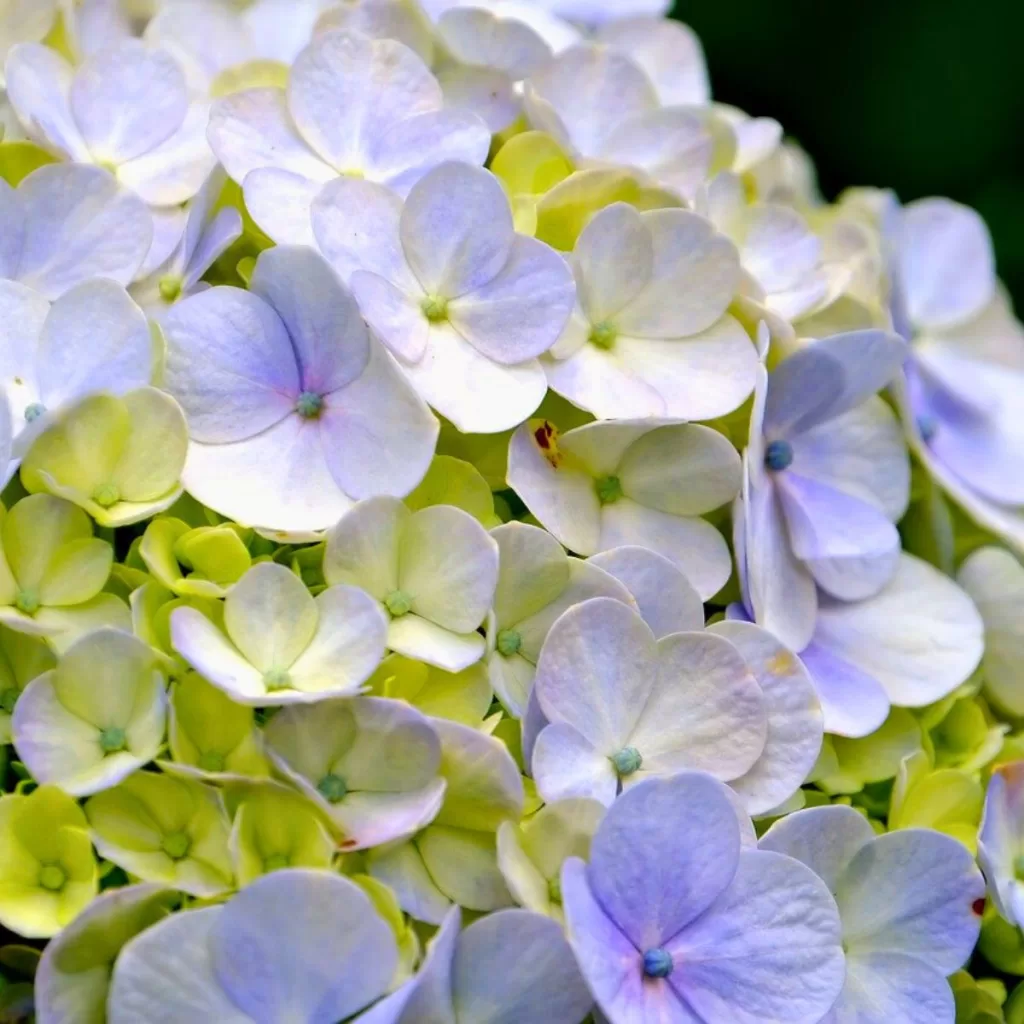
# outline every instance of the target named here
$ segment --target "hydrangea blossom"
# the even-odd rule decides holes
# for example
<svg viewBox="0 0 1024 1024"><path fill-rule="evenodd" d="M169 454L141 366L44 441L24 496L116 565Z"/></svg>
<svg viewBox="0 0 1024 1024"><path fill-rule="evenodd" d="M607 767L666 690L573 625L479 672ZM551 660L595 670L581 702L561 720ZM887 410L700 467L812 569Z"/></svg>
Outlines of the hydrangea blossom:
<svg viewBox="0 0 1024 1024"><path fill-rule="evenodd" d="M878 837L867 820L850 807L830 806L798 811L775 823L761 839L758 849L789 855L812 869L834 894L839 910L846 963L846 977L842 993L825 1020L838 1022L852 1020L881 1024L896 1020L921 1023L953 1019L953 997L945 979L966 962L980 931L980 917L975 904L984 894L984 882L969 852L956 840L929 830L908 829Z"/></svg>
<svg viewBox="0 0 1024 1024"><path fill-rule="evenodd" d="M978 838L978 860L985 874L989 894L999 914L1010 923L1019 927L1024 918L1024 893L1019 876L1024 852L1024 804L1021 797L1024 792L1024 763L1015 762L997 768L990 778L985 799L984 811Z"/></svg>
<svg viewBox="0 0 1024 1024"><path fill-rule="evenodd" d="M593 838L589 863L571 857L562 869L562 890L569 937L583 973L600 1007L613 1022L644 1019L754 1022L767 1021L814 1024L828 1012L843 986L844 970L838 910L825 884L807 867L788 857L760 850L742 850L736 813L721 784L701 773L687 772L664 779L650 779L631 789L612 805ZM649 838L641 844L633 840L638 834Z"/></svg>
<svg viewBox="0 0 1024 1024"><path fill-rule="evenodd" d="M286 88L249 89L215 102L210 118L209 139L230 177L244 186L246 206L262 229L279 243L312 244L309 208L324 184L344 175L364 178L404 194L427 172L450 158L482 165L490 139L484 123L474 114L444 109L441 86L416 54L395 40L372 40L358 33L329 32L316 38L295 60Z"/></svg>
<svg viewBox="0 0 1024 1024"><path fill-rule="evenodd" d="M321 250L353 291L365 318L395 356L415 388L434 407L463 432L490 433L513 428L534 412L546 393L545 374L537 358L555 343L567 322L575 293L572 277L563 259L546 244L516 233L508 201L495 175L467 164L447 162L422 177L403 202L394 192L374 184L344 178L322 190L313 207L313 229Z"/></svg>

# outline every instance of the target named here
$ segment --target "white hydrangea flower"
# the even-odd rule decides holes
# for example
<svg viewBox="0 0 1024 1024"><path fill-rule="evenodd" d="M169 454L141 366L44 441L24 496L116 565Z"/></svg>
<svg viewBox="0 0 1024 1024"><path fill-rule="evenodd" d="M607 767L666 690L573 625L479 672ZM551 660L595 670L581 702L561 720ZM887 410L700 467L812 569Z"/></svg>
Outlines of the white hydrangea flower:
<svg viewBox="0 0 1024 1024"><path fill-rule="evenodd" d="M731 570L728 548L722 535L700 516L728 502L740 488L741 464L735 449L724 436L707 427L650 420L591 423L560 435L548 421L530 421L514 433L509 450L508 481L540 523L570 550L584 556L624 545L646 546L678 565L704 601L716 593L728 580Z"/></svg>
<svg viewBox="0 0 1024 1024"><path fill-rule="evenodd" d="M104 167L152 206L164 207L184 202L197 193L216 163L206 139L207 105L190 101L182 72L170 54L149 50L134 39L99 51L75 70L55 51L40 44L25 43L13 48L7 62L8 96L32 139L66 160Z"/></svg>
<svg viewBox="0 0 1024 1024"><path fill-rule="evenodd" d="M432 17L439 16L443 10L435 12L431 3L422 3L417 0L341 0L332 4L320 15L314 28L314 36L341 29L376 39L390 39L400 42L416 53L427 66L432 66L436 55L436 41ZM449 0L442 0L444 9L453 5Z"/></svg>
<svg viewBox="0 0 1024 1024"><path fill-rule="evenodd" d="M620 48L583 43L570 49L527 80L524 93L526 115L534 128L548 132L577 163L634 167L683 197L692 200L712 169L718 131L706 109L680 106L661 107L653 83L633 59Z"/></svg>
<svg viewBox="0 0 1024 1024"><path fill-rule="evenodd" d="M472 516L452 506L430 506L413 513L398 499L379 497L360 502L328 533L323 569L328 584L347 584L362 588L375 600L388 620L387 646L393 651L454 673L466 668L485 655L485 639L476 629L482 624L493 599L498 576L498 545Z"/></svg>
<svg viewBox="0 0 1024 1024"><path fill-rule="evenodd" d="M284 566L269 562L255 565L232 587L224 602L222 629L195 607L175 607L170 618L171 641L175 650L201 675L240 704L266 706L319 701L329 697L357 695L384 655L387 622L374 601L356 587L331 586L314 598L299 577Z"/></svg>
<svg viewBox="0 0 1024 1024"><path fill-rule="evenodd" d="M768 725L765 696L739 651L727 639L707 633L679 633L657 641L637 613L620 602L598 597L568 610L553 626L540 656L535 683L539 705L550 724L541 731L533 748L532 769L539 793L546 801L585 796L610 806L621 786L627 788L646 778L694 769L708 772L725 781L740 778L753 767L765 749Z"/></svg>
<svg viewBox="0 0 1024 1024"><path fill-rule="evenodd" d="M754 389L759 360L755 346L739 322L727 312L741 282L737 249L707 221L691 213L672 209L639 213L633 206L617 202L598 213L581 233L571 259L577 287L577 305L566 331L542 361L552 389L601 418L670 417L703 420L725 415L740 406Z"/></svg>
<svg viewBox="0 0 1024 1024"><path fill-rule="evenodd" d="M406 495L423 478L433 455L439 425L377 341L370 336L349 293L318 254L303 248L277 247L260 254L248 291L221 286L195 295L174 306L162 320L167 342L166 386L185 410L192 440L183 476L186 489L202 502L236 521L277 531L301 533L328 528L359 499L376 494Z"/></svg>
<svg viewBox="0 0 1024 1024"><path fill-rule="evenodd" d="M81 61L120 42L139 38L150 20L165 0L60 0L61 9L68 48L76 61Z"/></svg>
<svg viewBox="0 0 1024 1024"><path fill-rule="evenodd" d="M230 177L243 185L247 208L263 230L278 243L312 244L308 209L324 184L341 176L354 176L385 185L404 195L431 169L451 158L482 165L491 143L487 127L472 113L444 110L441 86L416 54L395 40L373 40L361 35L339 31L318 36L295 60L286 89L264 88L247 90L215 102L210 118L209 139Z"/></svg>
<svg viewBox="0 0 1024 1024"><path fill-rule="evenodd" d="M374 184L343 178L325 188L314 205L313 224L320 249L353 291L369 324L392 352L419 393L463 432L492 433L515 427L535 411L546 393L546 378L537 357L551 347L566 325L575 296L572 275L562 257L543 242L515 233L509 202L498 180L490 172L463 163L446 163L427 174L410 192L404 204L396 194Z"/></svg>
<svg viewBox="0 0 1024 1024"><path fill-rule="evenodd" d="M1019 928L1024 920L1024 887L1020 878L1024 855L1024 762L1017 761L997 767L992 773L986 793L984 811L978 836L978 861L985 875L988 891L997 910L1003 919Z"/></svg>
<svg viewBox="0 0 1024 1024"><path fill-rule="evenodd" d="M358 697L285 708L270 720L264 732L267 753L277 768L333 823L341 834L338 847L346 852L404 839L426 826L438 814L445 791L445 782L439 775L441 744L427 717L402 701L373 697Z"/></svg>
<svg viewBox="0 0 1024 1024"><path fill-rule="evenodd" d="M965 964L979 935L981 919L975 903L984 896L984 882L969 851L956 839L928 829L906 829L877 836L867 818L849 806L833 805L798 811L777 820L759 842L759 849L785 854L807 865L828 885L839 907L847 974L843 990L825 1021L871 1024L932 1024L937 1021L952 1021L955 1015L953 994L945 978Z"/></svg>
<svg viewBox="0 0 1024 1024"><path fill-rule="evenodd" d="M15 282L0 281L0 383L9 398L15 456L20 458L44 429L54 422L62 411L88 395L104 392L120 395L148 384L153 373L153 346L146 318L120 285L98 278L73 287L51 305L41 295ZM95 324L103 324L103 331L97 331Z"/></svg>
<svg viewBox="0 0 1024 1024"><path fill-rule="evenodd" d="M157 317L176 302L209 287L200 280L215 261L243 232L241 213L232 207L215 208L227 177L218 168L210 176L199 192L188 204L180 236L169 255L156 266L145 266L129 287L129 293L149 315ZM154 257L155 244L147 261L147 265Z"/></svg>
<svg viewBox="0 0 1024 1024"><path fill-rule="evenodd" d="M608 597L633 604L629 590L596 564L569 557L557 540L545 531L523 523L511 522L490 531L499 551L499 571L493 606L487 625L487 667L491 686L508 711L516 717L522 717L525 711L540 651L552 625L566 609L589 598Z"/></svg>
<svg viewBox="0 0 1024 1024"><path fill-rule="evenodd" d="M11 49L17 44L28 42L41 43L51 30L57 18L59 5L59 0L6 0L0 13L0 89L5 85L6 79L3 65Z"/></svg>
<svg viewBox="0 0 1024 1024"><path fill-rule="evenodd" d="M43 166L25 177L16 189L0 179L0 215L5 229L0 237L0 277L26 285L51 300L91 278L104 277L126 286L133 278L149 252L154 230L149 212L142 201L101 169L74 164Z"/></svg>

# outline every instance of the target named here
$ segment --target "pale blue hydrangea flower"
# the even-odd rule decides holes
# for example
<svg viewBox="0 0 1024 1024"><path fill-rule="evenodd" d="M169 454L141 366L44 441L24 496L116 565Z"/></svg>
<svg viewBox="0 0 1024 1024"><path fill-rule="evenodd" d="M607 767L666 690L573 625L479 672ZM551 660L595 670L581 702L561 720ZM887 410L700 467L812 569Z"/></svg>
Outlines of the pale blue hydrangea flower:
<svg viewBox="0 0 1024 1024"><path fill-rule="evenodd" d="M193 1024L197 1019L225 1024L277 1024L288 1019L309 1024L334 1024L359 1012L385 993L399 964L395 935L357 884L330 872L287 868L262 876L225 904L180 912L141 932L122 949L114 968L107 1008L109 1024L137 1024L141 1020L171 1024Z"/></svg>
<svg viewBox="0 0 1024 1024"><path fill-rule="evenodd" d="M324 184L351 174L381 184L405 195L428 170L452 158L479 165L486 159L491 138L485 124L474 114L443 109L443 95L437 80L414 52L395 40L373 40L354 32L335 31L319 36L294 60L287 91L274 88L251 89L218 100L212 108L209 139L229 175L244 187L246 205L260 227L278 243L313 244L308 210Z"/></svg>
<svg viewBox="0 0 1024 1024"><path fill-rule="evenodd" d="M351 296L317 252L285 245L261 253L248 291L227 287L212 288L176 304L162 319L167 343L166 387L186 412L192 442L183 475L184 485L197 499L226 516L251 525L300 534L328 528L360 498L378 494L407 495L424 476L433 455L439 425L379 343L369 335Z"/></svg>
<svg viewBox="0 0 1024 1024"><path fill-rule="evenodd" d="M998 912L1006 920L1019 927L1024 923L1024 887L1021 880L1024 870L1024 761L999 766L991 775L986 795L984 811L978 838L978 860L985 874L989 893Z"/></svg>
<svg viewBox="0 0 1024 1024"><path fill-rule="evenodd" d="M817 1024L831 1007L843 986L844 970L838 910L825 884L808 868L785 855L741 848L741 828L725 787L705 774L690 772L638 784L613 803L593 838L589 864L573 857L563 866L561 887L570 943L599 1007L612 1023L656 1019L671 1024Z"/></svg>
<svg viewBox="0 0 1024 1024"><path fill-rule="evenodd" d="M593 1002L560 927L555 921L531 911L516 909L501 910L479 919L460 932L461 912L456 906L449 911L429 947L423 964L412 979L357 1019L358 1024L510 1024L542 1021L546 1024L580 1024Z"/></svg>
<svg viewBox="0 0 1024 1024"><path fill-rule="evenodd" d="M981 917L977 902L984 896L984 883L969 851L958 840L928 829L906 829L878 836L865 817L850 807L836 805L800 810L777 821L760 840L759 849L788 855L807 865L823 880L837 900L846 960L846 978L842 993L825 1021L829 1024L904 1024L930 1024L954 1019L953 994L945 978L963 966L979 936Z"/></svg>

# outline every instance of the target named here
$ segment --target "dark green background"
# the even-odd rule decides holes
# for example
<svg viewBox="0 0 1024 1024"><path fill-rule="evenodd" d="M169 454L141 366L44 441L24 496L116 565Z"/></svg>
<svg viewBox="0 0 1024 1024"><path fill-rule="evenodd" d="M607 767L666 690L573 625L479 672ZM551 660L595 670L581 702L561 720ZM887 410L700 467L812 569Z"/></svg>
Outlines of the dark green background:
<svg viewBox="0 0 1024 1024"><path fill-rule="evenodd" d="M705 46L715 99L738 105L753 114L775 116L814 158L824 194L831 199L848 184L891 186L904 201L927 195L946 195L976 207L987 220L995 240L1000 273L1014 294L1018 313L1024 311L1024 3L992 0L946 2L935 0L858 0L850 5L818 0L681 0L674 13L696 31Z"/></svg>

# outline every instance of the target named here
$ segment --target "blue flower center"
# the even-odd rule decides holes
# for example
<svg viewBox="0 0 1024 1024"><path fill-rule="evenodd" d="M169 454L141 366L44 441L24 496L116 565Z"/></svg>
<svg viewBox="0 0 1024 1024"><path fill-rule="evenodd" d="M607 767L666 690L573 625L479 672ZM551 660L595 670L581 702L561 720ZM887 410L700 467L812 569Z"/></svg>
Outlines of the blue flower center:
<svg viewBox="0 0 1024 1024"><path fill-rule="evenodd" d="M794 456L792 445L787 440L773 440L766 446L764 459L765 467L774 472L779 472L785 470L792 464Z"/></svg>
<svg viewBox="0 0 1024 1024"><path fill-rule="evenodd" d="M661 948L653 948L646 951L643 956L643 967L645 976L656 978L665 978L671 974L674 965L670 954Z"/></svg>
<svg viewBox="0 0 1024 1024"><path fill-rule="evenodd" d="M643 760L641 755L635 747L628 746L614 754L610 758L619 776L627 776L632 774L640 768Z"/></svg>

